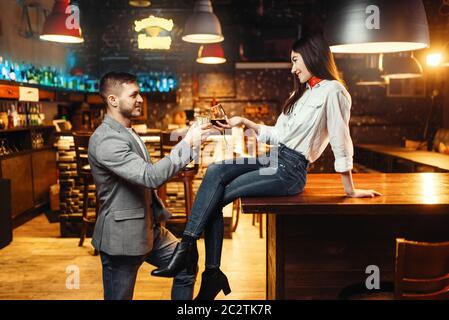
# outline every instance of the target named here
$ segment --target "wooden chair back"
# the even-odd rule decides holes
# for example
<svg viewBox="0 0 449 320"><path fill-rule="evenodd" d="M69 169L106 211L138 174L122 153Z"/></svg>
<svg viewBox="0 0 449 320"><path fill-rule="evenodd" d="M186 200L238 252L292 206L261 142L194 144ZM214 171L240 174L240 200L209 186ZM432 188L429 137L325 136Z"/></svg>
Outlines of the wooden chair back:
<svg viewBox="0 0 449 320"><path fill-rule="evenodd" d="M73 134L75 147L77 170L78 175L81 176L90 170L88 159L88 152L89 140L92 132L74 132Z"/></svg>
<svg viewBox="0 0 449 320"><path fill-rule="evenodd" d="M449 242L431 243L410 241L403 239L396 239L395 287L395 299L449 299Z"/></svg>

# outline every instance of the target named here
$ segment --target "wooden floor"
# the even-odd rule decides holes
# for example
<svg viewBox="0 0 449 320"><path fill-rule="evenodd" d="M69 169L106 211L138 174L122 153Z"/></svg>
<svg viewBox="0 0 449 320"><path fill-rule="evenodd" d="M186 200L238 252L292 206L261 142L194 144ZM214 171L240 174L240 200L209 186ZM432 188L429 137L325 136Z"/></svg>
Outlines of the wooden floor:
<svg viewBox="0 0 449 320"><path fill-rule="evenodd" d="M101 272L101 265L99 256L92 256L92 249L88 238L83 247L78 247L78 238L59 238L59 223L50 223L45 215L41 215L22 226L14 230L14 240L10 245L0 250L0 299L27 299L70 300L103 299ZM233 239L224 239L222 270L228 277L232 291L226 298L221 292L216 299L234 299L238 300L257 299L265 299L266 295L265 266L266 262L265 249L266 244L265 233L263 239L259 238L258 226L252 226L252 215L242 215L237 230L233 235ZM154 267L144 263L139 272L135 290L134 299L170 299L171 279L159 278L149 276ZM76 266L80 273L80 289L66 289L66 281L69 274L65 272L69 266ZM204 245L203 240L199 240L198 246L200 254L200 273L204 267ZM199 289L201 277L199 273L195 289L195 295Z"/></svg>

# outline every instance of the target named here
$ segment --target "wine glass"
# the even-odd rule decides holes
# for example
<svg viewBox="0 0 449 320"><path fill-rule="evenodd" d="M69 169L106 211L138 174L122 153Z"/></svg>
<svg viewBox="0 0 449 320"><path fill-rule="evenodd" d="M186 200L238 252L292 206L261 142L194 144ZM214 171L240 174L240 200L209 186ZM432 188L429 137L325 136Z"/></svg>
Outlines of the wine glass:
<svg viewBox="0 0 449 320"><path fill-rule="evenodd" d="M210 109L210 120L211 124L217 127L220 127L219 123L223 124L227 124L226 115L226 111L225 113L224 109L221 104L213 105ZM225 135L224 130L220 131L223 136L225 143L226 149L227 147L227 141Z"/></svg>

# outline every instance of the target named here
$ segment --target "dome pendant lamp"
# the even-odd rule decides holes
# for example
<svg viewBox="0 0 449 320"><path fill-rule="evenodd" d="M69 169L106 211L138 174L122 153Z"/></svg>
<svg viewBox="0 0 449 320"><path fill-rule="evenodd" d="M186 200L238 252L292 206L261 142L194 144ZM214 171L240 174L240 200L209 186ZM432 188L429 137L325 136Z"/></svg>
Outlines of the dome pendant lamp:
<svg viewBox="0 0 449 320"><path fill-rule="evenodd" d="M84 42L82 35L81 29L79 25L79 21L74 22L71 10L67 10L70 5L69 0L55 0L55 2L51 13L47 16L40 39L47 41L65 43L80 43Z"/></svg>
<svg viewBox="0 0 449 320"><path fill-rule="evenodd" d="M406 51L411 51L429 47L429 29L425 9L422 0L344 0L337 4L333 14L331 14L325 28L325 35L333 53L382 53Z"/></svg>
<svg viewBox="0 0 449 320"><path fill-rule="evenodd" d="M226 62L226 60L223 49L220 44L216 43L212 44L206 44L204 45L199 48L198 57L196 61L199 63L206 64L221 64Z"/></svg>
<svg viewBox="0 0 449 320"><path fill-rule="evenodd" d="M212 4L210 0L195 0L194 9L192 15L187 19L182 40L193 43L215 43L222 42L224 39L220 23L217 17L213 12Z"/></svg>
<svg viewBox="0 0 449 320"><path fill-rule="evenodd" d="M419 61L415 58L411 52L403 52L395 54L388 56L384 56L382 67L384 73L383 77L390 79L403 79L418 78L423 76L423 69Z"/></svg>
<svg viewBox="0 0 449 320"><path fill-rule="evenodd" d="M151 1L143 0L131 0L128 2L130 6L135 7L142 8L149 7L151 5Z"/></svg>

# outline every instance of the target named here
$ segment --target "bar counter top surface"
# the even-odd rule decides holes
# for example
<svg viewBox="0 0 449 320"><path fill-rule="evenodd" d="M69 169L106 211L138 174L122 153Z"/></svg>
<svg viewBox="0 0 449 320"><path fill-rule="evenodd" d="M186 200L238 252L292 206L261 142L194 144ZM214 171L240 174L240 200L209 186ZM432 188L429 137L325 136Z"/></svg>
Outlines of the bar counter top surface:
<svg viewBox="0 0 449 320"><path fill-rule="evenodd" d="M352 174L356 188L377 190L384 195L373 198L349 198L345 196L339 173L335 174L310 174L303 193L289 197L242 198L243 213L267 213L267 299L339 299L343 297L342 293L353 287L363 288L370 274L366 272L368 266L377 266L379 270L381 289L385 288L384 283L393 283L395 270L395 242L398 237L414 241L436 242L449 241L449 173L420 173Z"/></svg>
<svg viewBox="0 0 449 320"><path fill-rule="evenodd" d="M370 210L372 206L394 209L405 213L417 207L426 207L430 209L437 207L445 209L449 215L449 173L358 173L353 175L355 187L361 189L373 189L383 194L379 197L369 198L350 198L345 196L340 174L309 174L304 191L298 195L287 197L272 197L246 198L242 199L243 212L256 213L254 212L266 213L287 214L292 213L297 214L344 213L351 214L363 210L362 214L375 213L379 210ZM392 214L399 211L391 211Z"/></svg>

